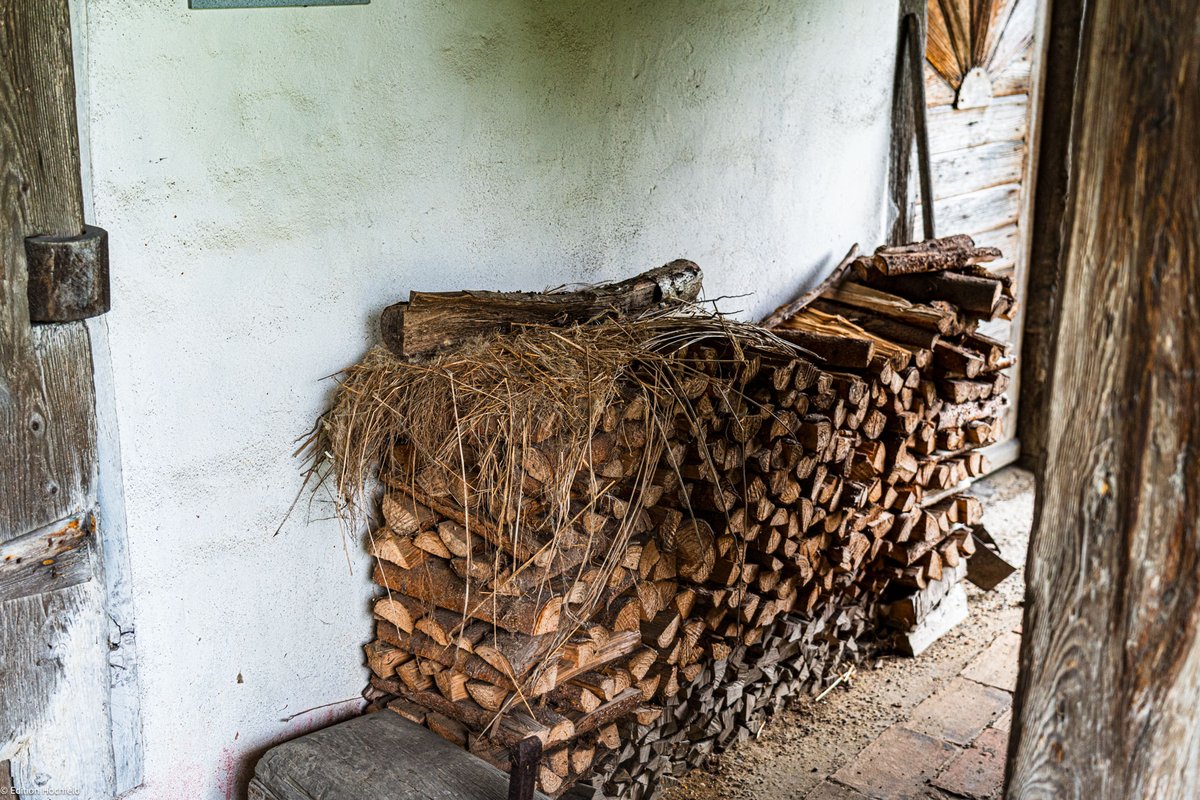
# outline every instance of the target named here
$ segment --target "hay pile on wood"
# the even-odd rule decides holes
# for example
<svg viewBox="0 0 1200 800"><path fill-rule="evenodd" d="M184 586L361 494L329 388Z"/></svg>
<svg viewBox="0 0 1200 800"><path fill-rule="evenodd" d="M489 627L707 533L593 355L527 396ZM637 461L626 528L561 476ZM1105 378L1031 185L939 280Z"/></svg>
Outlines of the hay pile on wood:
<svg viewBox="0 0 1200 800"><path fill-rule="evenodd" d="M320 423L311 450L352 520L369 517L372 483L383 483L382 520L372 526L368 544L376 558L375 639L367 646L372 706L400 713L506 769L510 747L532 736L545 748L538 785L553 797L581 780L611 796L652 796L661 779L748 735L797 688L822 686L858 657L878 629L878 603L955 573L973 550L979 503L948 491L985 465L972 449L996 434L997 379L967 400L949 402L942 392L987 382L957 371L961 352L887 341L826 310L793 312L774 330L702 314L689 304L700 282L666 280L686 261L624 283L592 290L586 303L557 296L453 294L448 315L429 294L399 310L391 350L381 346L345 375L335 405ZM946 338L969 336L971 313L900 301L909 316L951 315L962 328ZM471 320L466 341L436 328L438 319ZM943 418L972 431L972 441L940 435ZM637 302L611 302L616 287L635 291ZM479 311L499 301L505 314ZM963 446L938 453L938 442Z"/></svg>

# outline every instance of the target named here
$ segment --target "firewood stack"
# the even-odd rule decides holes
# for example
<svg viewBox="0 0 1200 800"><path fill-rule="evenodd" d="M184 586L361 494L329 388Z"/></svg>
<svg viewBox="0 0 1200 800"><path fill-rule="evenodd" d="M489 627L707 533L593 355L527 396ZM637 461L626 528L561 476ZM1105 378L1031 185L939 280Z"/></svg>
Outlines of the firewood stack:
<svg viewBox="0 0 1200 800"><path fill-rule="evenodd" d="M672 401L659 406L645 393L624 390L598 414L585 452L565 452L552 423L520 444L520 503L480 500L468 459L431 461L399 441L383 467L383 523L370 537L380 595L374 604L375 638L366 646L372 707L399 713L507 770L509 748L530 735L543 740L539 789L554 797L578 783L611 797L653 797L663 775L676 774L755 732L796 691L826 685L865 653L880 627L879 608L930 585L946 586L973 552L981 504L956 489L988 469L980 448L999 436L1009 360L1005 346L974 331L980 320L1012 316L1012 289L979 265L1000 255L961 236L875 252L844 265L850 276L801 308L785 307L752 337L690 340L667 355ZM570 498L549 497L564 469L570 469ZM407 341L438 341L417 331L410 315Z"/></svg>

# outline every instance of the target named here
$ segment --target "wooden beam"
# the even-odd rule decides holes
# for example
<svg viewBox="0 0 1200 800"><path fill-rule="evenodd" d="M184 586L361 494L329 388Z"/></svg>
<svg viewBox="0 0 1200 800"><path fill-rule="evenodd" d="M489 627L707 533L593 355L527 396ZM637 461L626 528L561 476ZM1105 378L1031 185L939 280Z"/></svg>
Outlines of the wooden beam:
<svg viewBox="0 0 1200 800"><path fill-rule="evenodd" d="M1009 757L1008 798L1194 798L1200 795L1200 703L1200 398L1200 158L1200 1L1174 0L1141 3L1065 0L1054 13L1083 13L1078 60L1061 62L1071 44L1052 45L1045 120L1049 132L1065 123L1053 115L1076 114L1067 134L1068 184L1058 215L1038 216L1044 227L1034 237L1059 237L1059 301L1048 332L1044 398L1045 454L1038 468L1039 504L1030 553L1023 645ZM1042 161L1052 168L1055 155L1046 152Z"/></svg>
<svg viewBox="0 0 1200 800"><path fill-rule="evenodd" d="M1065 235L1063 228L1068 215L1068 201L1071 195L1074 159L1069 158L1073 136L1082 110L1077 97L1078 63L1082 42L1082 11L1085 0L1065 0L1051 4L1047 33L1043 97L1040 115L1040 138L1036 148L1037 170L1031 227L1038 234L1031 237L1023 314L1019 384L1018 428L1022 442L1021 464L1032 470L1045 454L1050 421L1043 413L1047 393L1053 323L1057 316L1057 303L1060 293Z"/></svg>
<svg viewBox="0 0 1200 800"><path fill-rule="evenodd" d="M0 0L0 24L6 32L0 42L0 143L3 151L6 190L0 198L0 384L4 388L0 411L0 483L5 496L0 503L0 543L74 514L92 493L91 472L95 465L90 350L83 324L53 326L51 341L42 342L29 323L25 237L35 235L78 235L84 227L68 14L66 1L31 5L13 0ZM79 351L88 363L55 362L53 371L43 370L39 363L45 352L67 347ZM47 398L47 389L64 393Z"/></svg>

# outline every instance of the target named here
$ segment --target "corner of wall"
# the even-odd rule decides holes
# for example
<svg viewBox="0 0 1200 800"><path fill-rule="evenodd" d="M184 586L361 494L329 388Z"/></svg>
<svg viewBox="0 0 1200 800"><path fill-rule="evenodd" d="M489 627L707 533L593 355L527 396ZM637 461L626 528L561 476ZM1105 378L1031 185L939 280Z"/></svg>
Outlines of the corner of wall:
<svg viewBox="0 0 1200 800"><path fill-rule="evenodd" d="M142 783L142 732L133 604L118 423L107 323L103 316L86 320L91 344L96 405L97 435L97 499L100 511L100 550L102 554L108 619L109 673L109 703L115 773L115 790L117 795L125 794ZM76 90L76 111L79 133L81 173L85 219L95 223L91 162L89 68L86 0L69 0L70 7Z"/></svg>

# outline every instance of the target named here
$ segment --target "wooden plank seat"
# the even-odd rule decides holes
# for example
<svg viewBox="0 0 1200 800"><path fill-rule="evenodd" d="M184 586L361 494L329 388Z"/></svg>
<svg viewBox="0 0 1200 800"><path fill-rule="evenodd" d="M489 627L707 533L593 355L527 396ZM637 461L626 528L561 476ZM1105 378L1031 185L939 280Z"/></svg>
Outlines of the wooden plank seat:
<svg viewBox="0 0 1200 800"><path fill-rule="evenodd" d="M308 734L270 749L259 761L248 789L248 800L504 800L508 795L508 776L479 758L393 712L383 711L358 717Z"/></svg>

